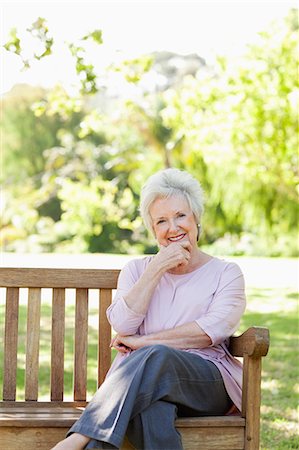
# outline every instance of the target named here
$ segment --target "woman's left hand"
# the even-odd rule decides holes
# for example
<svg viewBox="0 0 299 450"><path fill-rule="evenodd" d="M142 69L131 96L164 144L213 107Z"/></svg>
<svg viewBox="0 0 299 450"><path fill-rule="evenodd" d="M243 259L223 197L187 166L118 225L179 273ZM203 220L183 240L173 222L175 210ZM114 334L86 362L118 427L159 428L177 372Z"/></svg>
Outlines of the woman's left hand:
<svg viewBox="0 0 299 450"><path fill-rule="evenodd" d="M135 334L137 335L122 336L118 334L111 340L110 347L114 348L118 351L122 353L128 353L141 347L144 346L142 339L142 336Z"/></svg>

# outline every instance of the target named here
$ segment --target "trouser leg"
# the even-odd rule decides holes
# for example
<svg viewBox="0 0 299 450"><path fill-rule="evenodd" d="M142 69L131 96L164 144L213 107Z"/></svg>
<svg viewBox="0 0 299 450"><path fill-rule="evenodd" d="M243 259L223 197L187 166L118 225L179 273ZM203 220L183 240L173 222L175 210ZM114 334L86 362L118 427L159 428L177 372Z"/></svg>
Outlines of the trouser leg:
<svg viewBox="0 0 299 450"><path fill-rule="evenodd" d="M99 441L95 439L91 439L88 444L84 447L86 450L89 449L93 449L95 448L105 450L112 449L116 449L119 447L116 447L113 445L103 441Z"/></svg>
<svg viewBox="0 0 299 450"><path fill-rule="evenodd" d="M230 402L225 389L221 375L213 363L204 360L198 356L161 345L145 347L133 353L125 360L117 370L110 375L97 392L81 417L74 425L68 433L77 432L99 441L108 442L116 447L120 447L126 432L130 420L156 402L162 400L196 410L197 415L214 415L223 414L229 407Z"/></svg>
<svg viewBox="0 0 299 450"><path fill-rule="evenodd" d="M137 450L147 449L154 450L183 450L180 433L175 429L175 419L177 416L177 408L175 404L163 401L157 401L135 416L129 423L127 431L127 436L129 440Z"/></svg>

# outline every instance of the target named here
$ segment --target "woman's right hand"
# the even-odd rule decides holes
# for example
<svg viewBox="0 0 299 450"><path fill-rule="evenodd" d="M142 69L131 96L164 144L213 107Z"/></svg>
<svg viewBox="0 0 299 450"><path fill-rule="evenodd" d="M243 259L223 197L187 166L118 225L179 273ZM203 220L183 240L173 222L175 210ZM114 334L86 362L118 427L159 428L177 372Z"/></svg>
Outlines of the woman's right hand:
<svg viewBox="0 0 299 450"><path fill-rule="evenodd" d="M181 242L174 242L167 246L161 246L159 251L152 260L151 264L156 266L160 270L164 273L165 272L171 269L173 269L179 266L187 266L191 257L191 253L192 247L190 241L183 241Z"/></svg>
<svg viewBox="0 0 299 450"><path fill-rule="evenodd" d="M167 246L161 247L158 253L156 254L148 265L146 269L137 281L123 297L126 304L131 310L140 315L145 315L147 312L155 289L164 273L181 265L187 265L191 257L191 253L192 247L190 241L182 241L180 242L174 242Z"/></svg>

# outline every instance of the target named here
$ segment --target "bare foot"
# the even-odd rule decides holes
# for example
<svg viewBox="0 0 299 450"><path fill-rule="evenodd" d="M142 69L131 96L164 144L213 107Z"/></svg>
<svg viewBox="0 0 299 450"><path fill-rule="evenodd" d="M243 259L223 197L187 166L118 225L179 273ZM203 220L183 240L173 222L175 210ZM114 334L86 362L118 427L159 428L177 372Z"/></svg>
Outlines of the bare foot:
<svg viewBox="0 0 299 450"><path fill-rule="evenodd" d="M90 440L90 438L81 434L77 433L73 433L65 439L61 441L50 450L80 450L84 449L84 448Z"/></svg>

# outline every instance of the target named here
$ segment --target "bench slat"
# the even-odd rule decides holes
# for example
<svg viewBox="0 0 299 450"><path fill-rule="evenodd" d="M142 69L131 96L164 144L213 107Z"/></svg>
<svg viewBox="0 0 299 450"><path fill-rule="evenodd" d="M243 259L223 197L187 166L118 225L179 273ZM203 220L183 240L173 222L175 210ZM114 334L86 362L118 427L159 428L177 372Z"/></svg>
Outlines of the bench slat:
<svg viewBox="0 0 299 450"><path fill-rule="evenodd" d="M52 326L51 349L51 401L62 401L64 392L64 346L65 324L65 289L59 288L53 288L52 315Z"/></svg>
<svg viewBox="0 0 299 450"><path fill-rule="evenodd" d="M106 311L112 300L112 289L100 289L99 308L99 323L98 346L98 387L102 384L111 364L111 351L110 347L111 333L111 327L107 319L106 315Z"/></svg>
<svg viewBox="0 0 299 450"><path fill-rule="evenodd" d="M46 426L42 428L24 427L21 434L17 429L12 429L8 427L1 427L1 443L5 449L10 450L19 450L17 449L28 450L36 449L43 450L48 450L54 447L60 440L64 439L69 427L60 427L58 428ZM244 433L242 428L237 428L236 430L219 428L214 431L207 429L195 429L195 433L190 434L190 430L186 429L182 430L178 428L182 435L182 441L184 450L214 450L218 449L225 450L244 450ZM134 450L126 438L120 450Z"/></svg>
<svg viewBox="0 0 299 450"><path fill-rule="evenodd" d="M23 406L18 405L10 407L11 406L0 406L0 422L1 426L8 426L13 424L16 426L30 426L37 427L41 425L37 424L41 421L47 422L49 426L71 426L73 421L78 419L84 410L83 406L72 407L54 406L49 403L44 402L44 407L39 407L39 402L29 408L27 404ZM176 421L176 426L183 428L197 428L232 427L245 427L245 419L239 416L210 416L207 417L178 418ZM19 425L16 424L15 420L19 420Z"/></svg>
<svg viewBox="0 0 299 450"><path fill-rule="evenodd" d="M27 329L26 354L25 386L25 400L37 401L38 397L38 378L39 358L40 324L41 291L41 288L29 288L28 297Z"/></svg>
<svg viewBox="0 0 299 450"><path fill-rule="evenodd" d="M11 287L34 287L57 288L91 288L89 289L108 288L112 289L116 288L118 276L120 271L115 269L108 270L102 269L56 269L52 268L48 269L40 268L1 268L0 273L0 286Z"/></svg>
<svg viewBox="0 0 299 450"><path fill-rule="evenodd" d="M66 433L75 421L80 417L83 408L66 408L49 406L49 408L33 408L26 405L23 409L19 407L15 407L0 408L1 442L5 443L6 448L17 450L22 443L22 448L28 450L36 447L48 450L60 440L64 438ZM184 449L189 450L211 450L221 448L221 450L237 450L244 449L244 433L245 419L241 417L219 416L215 417L183 418L176 419L176 426L182 437ZM20 433L17 428L22 429L21 435L28 438L16 445L18 437ZM128 450L133 448L126 439L121 450ZM53 437L46 435L50 429Z"/></svg>
<svg viewBox="0 0 299 450"><path fill-rule="evenodd" d="M19 288L7 288L6 295L5 329L4 348L4 369L3 392L3 400L15 400L16 396L16 386L17 364L18 329L19 292Z"/></svg>
<svg viewBox="0 0 299 450"><path fill-rule="evenodd" d="M75 346L74 369L74 401L80 400L78 401L86 400L86 391L87 369L87 350L88 328L88 289L77 289L76 293L75 327Z"/></svg>

